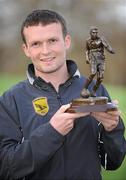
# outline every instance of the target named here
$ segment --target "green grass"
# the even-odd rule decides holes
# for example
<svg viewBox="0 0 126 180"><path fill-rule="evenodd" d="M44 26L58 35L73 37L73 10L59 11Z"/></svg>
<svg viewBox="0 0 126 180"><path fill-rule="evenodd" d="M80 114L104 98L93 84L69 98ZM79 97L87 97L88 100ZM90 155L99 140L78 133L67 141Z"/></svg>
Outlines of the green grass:
<svg viewBox="0 0 126 180"><path fill-rule="evenodd" d="M119 107L122 112L122 117L124 121L126 127L126 87L120 86L105 85L112 99L117 99L119 102ZM103 180L124 180L126 179L125 175L126 176L126 158L125 159L123 163L119 169L115 171L108 171L102 170ZM16 76L8 75L1 75L0 78L0 95L6 90L21 80L25 78L20 76L19 77L15 75ZM125 136L126 138L126 133Z"/></svg>
<svg viewBox="0 0 126 180"><path fill-rule="evenodd" d="M112 99L117 99L119 102L119 109L120 109L122 113L121 117L123 118L125 126L126 126L126 85L125 87L123 86L118 86L106 85L106 87ZM118 170L114 171L107 171L103 170L103 180L124 180L126 179L125 175L126 177L126 158L125 158L121 166ZM125 133L125 138L126 136L126 131Z"/></svg>

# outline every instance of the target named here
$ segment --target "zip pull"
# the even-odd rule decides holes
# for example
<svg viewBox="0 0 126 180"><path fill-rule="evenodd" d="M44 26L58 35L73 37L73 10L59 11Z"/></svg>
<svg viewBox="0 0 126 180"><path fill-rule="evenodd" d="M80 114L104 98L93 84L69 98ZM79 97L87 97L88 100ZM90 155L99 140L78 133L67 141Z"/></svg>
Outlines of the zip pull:
<svg viewBox="0 0 126 180"><path fill-rule="evenodd" d="M61 97L58 93L57 95L57 98L60 105L62 105Z"/></svg>

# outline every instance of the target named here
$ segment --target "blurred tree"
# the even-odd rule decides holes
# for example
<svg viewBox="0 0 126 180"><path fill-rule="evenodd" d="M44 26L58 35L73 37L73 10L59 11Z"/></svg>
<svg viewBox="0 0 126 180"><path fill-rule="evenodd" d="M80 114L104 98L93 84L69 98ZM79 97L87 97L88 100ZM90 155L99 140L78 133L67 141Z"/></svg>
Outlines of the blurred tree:
<svg viewBox="0 0 126 180"><path fill-rule="evenodd" d="M89 30L90 26L95 25L99 28L102 36L103 34L106 38L115 49L116 53L114 56L106 55L107 61L105 76L105 81L111 83L126 84L125 73L125 65L124 67L126 53L125 49L126 43L126 38L125 34L126 28L126 0L113 0L109 1L103 0L55 0L24 0L20 1L14 0L0 0L0 5L1 9L0 14L0 53L0 71L7 72L20 72L25 71L26 59L20 48L21 43L20 34L20 27L25 17L34 9L39 8L56 10L64 16L67 21L69 31L72 37L72 46L68 57L75 59L79 66L82 73L88 74L88 68L85 63L85 41L89 34ZM19 66L16 66L17 62ZM110 72L113 70L113 73Z"/></svg>

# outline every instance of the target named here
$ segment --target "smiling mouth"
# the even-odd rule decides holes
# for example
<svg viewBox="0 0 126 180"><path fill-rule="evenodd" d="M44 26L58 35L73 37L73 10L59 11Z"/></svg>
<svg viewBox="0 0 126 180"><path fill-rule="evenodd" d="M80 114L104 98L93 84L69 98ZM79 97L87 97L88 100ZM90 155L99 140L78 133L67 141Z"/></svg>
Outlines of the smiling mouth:
<svg viewBox="0 0 126 180"><path fill-rule="evenodd" d="M50 57L48 58L41 58L40 61L45 62L50 62L56 58L54 57Z"/></svg>

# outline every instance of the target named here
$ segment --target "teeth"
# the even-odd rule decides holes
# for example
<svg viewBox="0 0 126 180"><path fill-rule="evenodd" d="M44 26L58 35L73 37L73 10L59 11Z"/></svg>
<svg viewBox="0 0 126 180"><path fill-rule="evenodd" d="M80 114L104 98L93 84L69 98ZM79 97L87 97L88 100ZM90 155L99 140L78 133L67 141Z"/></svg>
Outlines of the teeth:
<svg viewBox="0 0 126 180"><path fill-rule="evenodd" d="M50 61L54 58L42 58L44 59L40 59L43 61Z"/></svg>

